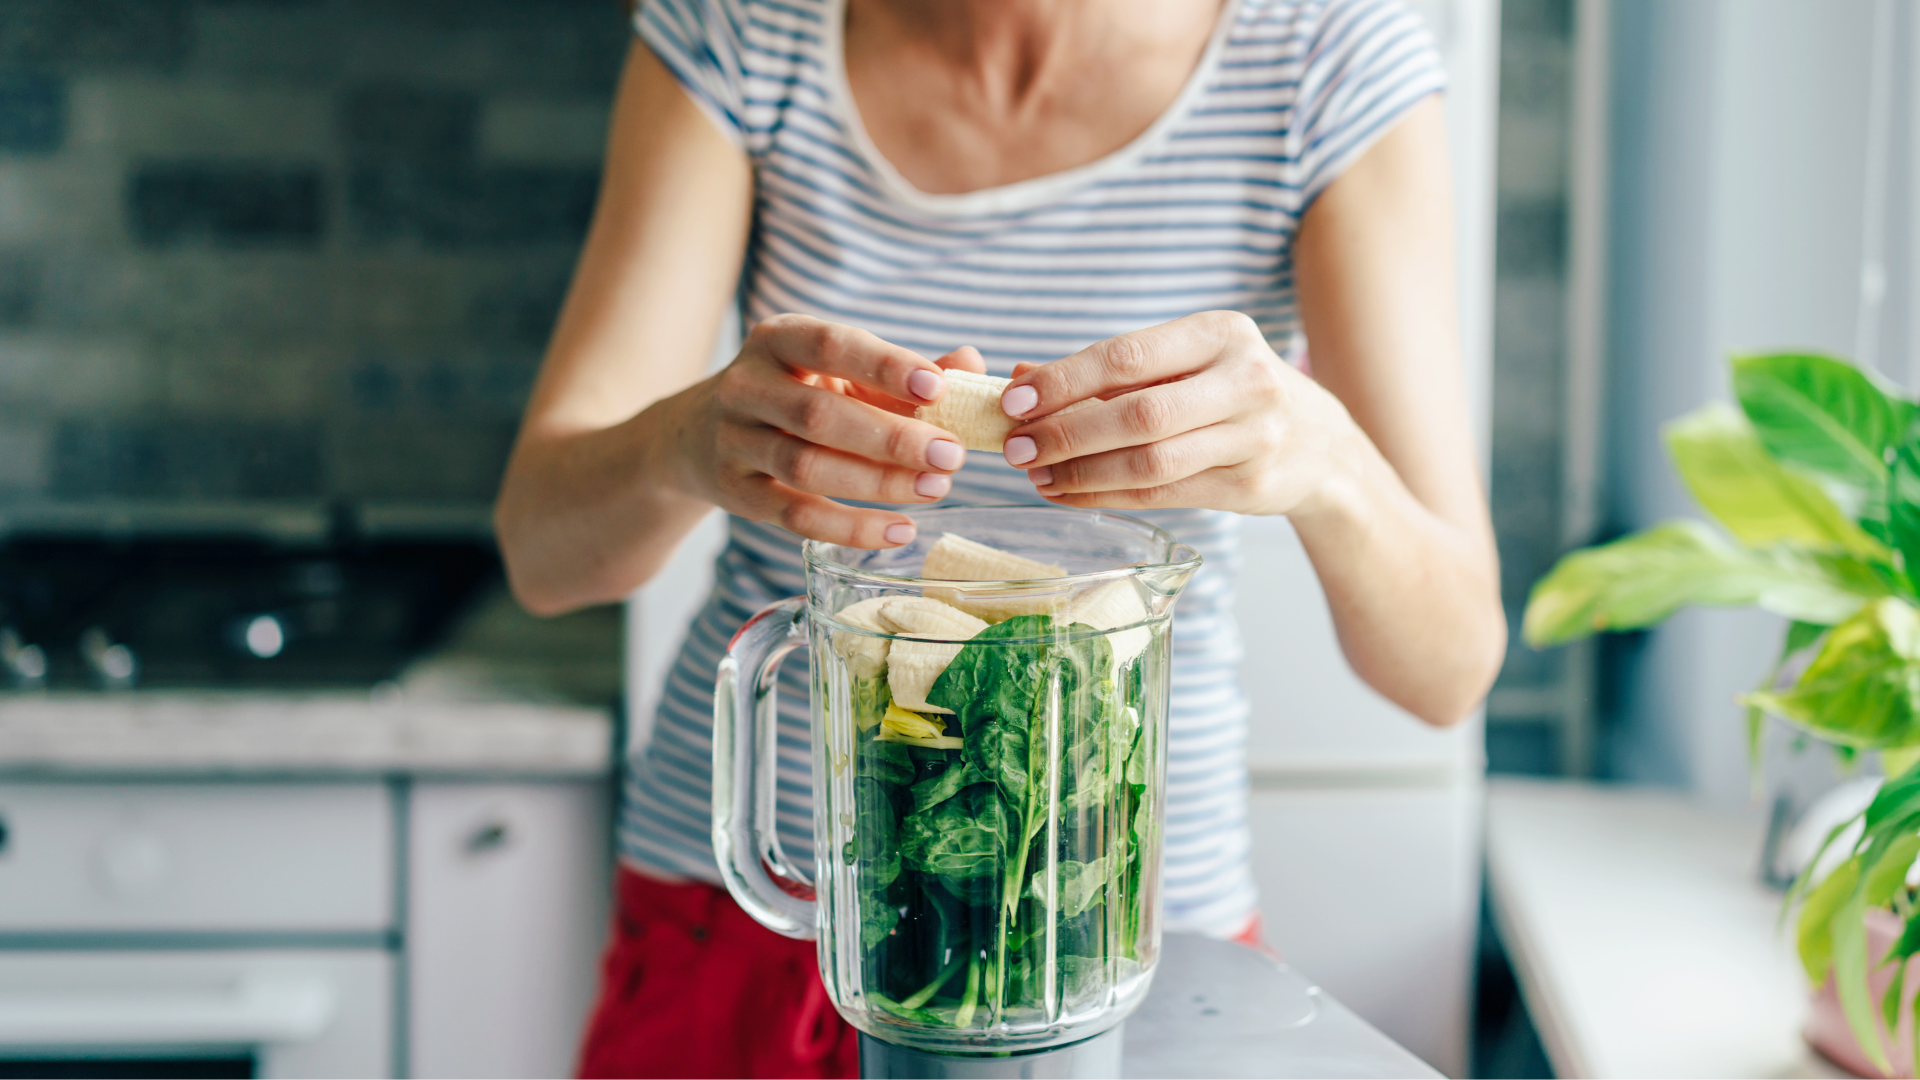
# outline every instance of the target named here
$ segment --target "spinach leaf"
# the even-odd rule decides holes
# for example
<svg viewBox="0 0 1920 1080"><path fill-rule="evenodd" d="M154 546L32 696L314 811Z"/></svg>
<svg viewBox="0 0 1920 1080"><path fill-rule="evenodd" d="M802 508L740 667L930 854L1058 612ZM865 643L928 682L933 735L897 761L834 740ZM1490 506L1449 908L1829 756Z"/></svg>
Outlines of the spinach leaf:
<svg viewBox="0 0 1920 1080"><path fill-rule="evenodd" d="M850 862L857 860L862 870L863 878L876 888L891 884L899 875L901 868L901 856L895 813L891 797L879 781L858 777L855 781L855 850L847 853Z"/></svg>
<svg viewBox="0 0 1920 1080"><path fill-rule="evenodd" d="M860 936L863 950L872 950L891 935L899 921L899 910L887 902L884 891L867 891L862 895L860 906L861 923Z"/></svg>
<svg viewBox="0 0 1920 1080"><path fill-rule="evenodd" d="M1077 918L1102 899L1110 874L1107 858L1103 857L1088 863L1066 861L1059 865L1060 894L1056 901L1051 895L1051 888L1044 873L1035 873L1026 893L1054 909L1058 915L1068 918Z"/></svg>
<svg viewBox="0 0 1920 1080"><path fill-rule="evenodd" d="M915 782L916 768L907 745L865 737L860 746L857 776L909 788Z"/></svg>
<svg viewBox="0 0 1920 1080"><path fill-rule="evenodd" d="M900 853L908 866L938 876L947 882L996 877L999 873L1013 843L1017 823L996 790L982 783L964 789L960 794L926 810L907 816L901 829Z"/></svg>
<svg viewBox="0 0 1920 1080"><path fill-rule="evenodd" d="M964 760L950 766L943 772L914 784L911 790L914 812L919 812L950 799L964 788L977 783L988 782L989 778L970 762Z"/></svg>

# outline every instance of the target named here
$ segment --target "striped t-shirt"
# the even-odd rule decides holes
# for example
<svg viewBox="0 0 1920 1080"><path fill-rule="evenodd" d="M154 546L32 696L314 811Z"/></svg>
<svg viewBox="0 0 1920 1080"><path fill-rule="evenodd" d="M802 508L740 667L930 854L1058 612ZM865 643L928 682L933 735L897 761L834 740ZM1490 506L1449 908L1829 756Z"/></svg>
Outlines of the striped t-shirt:
<svg viewBox="0 0 1920 1080"><path fill-rule="evenodd" d="M930 358L974 344L994 374L1007 375L1016 361L1052 361L1107 337L1209 309L1235 309L1253 317L1281 356L1291 352L1297 326L1290 241L1309 202L1416 102L1442 88L1441 65L1421 24L1393 0L1228 0L1202 59L1172 107L1131 143L1086 167L957 196L926 194L909 185L873 147L852 103L840 54L845 0L649 0L636 17L637 31L722 131L749 156L755 179L754 221L738 292L746 323L795 311L861 327ZM1207 561L1175 609L1164 881L1166 927L1229 934L1242 930L1254 909L1246 812L1245 703L1236 675L1242 652L1231 610L1238 561L1237 518L1219 511L1171 510L1139 514L1197 548ZM666 683L649 744L635 752L623 794L620 852L631 864L718 882L710 837L711 713L716 664L735 630L760 606L805 591L797 539L776 527L733 518L712 594L694 621ZM811 763L805 663L796 655L781 670L777 822L781 844L801 870L812 872ZM1041 503L1028 479L996 454L972 453L942 505Z"/></svg>

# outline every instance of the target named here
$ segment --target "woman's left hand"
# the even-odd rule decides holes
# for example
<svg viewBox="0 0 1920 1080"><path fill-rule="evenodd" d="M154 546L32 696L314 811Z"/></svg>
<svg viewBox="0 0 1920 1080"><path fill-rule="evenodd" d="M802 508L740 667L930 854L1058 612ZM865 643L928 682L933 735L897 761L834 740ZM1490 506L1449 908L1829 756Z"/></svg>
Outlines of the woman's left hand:
<svg viewBox="0 0 1920 1080"><path fill-rule="evenodd" d="M1124 509L1190 507L1269 515L1311 513L1343 459L1337 448L1359 432L1340 400L1276 355L1251 318L1236 312L1213 310L1104 340L1054 363L1024 366L1001 397L1003 410L1024 422L1012 432L1003 449L1008 463L1025 468L1042 496L1062 505ZM1059 409L1088 398L1104 399L1093 407L1054 417Z"/></svg>

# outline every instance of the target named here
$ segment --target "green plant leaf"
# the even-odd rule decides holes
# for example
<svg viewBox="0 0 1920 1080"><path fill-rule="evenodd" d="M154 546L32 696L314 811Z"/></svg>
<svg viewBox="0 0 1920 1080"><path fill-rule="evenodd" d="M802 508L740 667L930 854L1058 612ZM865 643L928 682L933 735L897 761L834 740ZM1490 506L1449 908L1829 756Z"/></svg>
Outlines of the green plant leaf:
<svg viewBox="0 0 1920 1080"><path fill-rule="evenodd" d="M1904 989L1905 964L1895 966L1889 987L1881 998L1881 1015L1889 1031L1897 1029L1899 1016L1899 1008Z"/></svg>
<svg viewBox="0 0 1920 1080"><path fill-rule="evenodd" d="M1892 466L1887 499L1888 524L1887 529L1890 542L1901 554L1906 577L1916 590L1920 590L1920 436L1909 439L1897 448Z"/></svg>
<svg viewBox="0 0 1920 1080"><path fill-rule="evenodd" d="M1909 870L1920 855L1920 834L1909 831L1884 843L1863 853L1862 864L1866 874L1865 893L1868 906L1876 908L1890 904L1896 889L1903 884Z"/></svg>
<svg viewBox="0 0 1920 1080"><path fill-rule="evenodd" d="M1731 406L1715 403L1675 421L1666 428L1665 436L1674 465L1696 500L1747 547L1762 547L1785 542L1818 549L1845 551L1868 559L1887 559L1886 547L1858 527L1815 481L1780 464L1769 453L1743 415Z"/></svg>
<svg viewBox="0 0 1920 1080"><path fill-rule="evenodd" d="M1761 442L1775 459L1827 474L1867 490L1883 485L1887 476L1887 451L1903 441L1914 408L1873 374L1837 358L1807 353L1736 356L1731 363L1733 390Z"/></svg>
<svg viewBox="0 0 1920 1080"><path fill-rule="evenodd" d="M1832 968L1833 948L1831 925L1834 914L1845 900L1854 893L1859 877L1859 863L1857 859L1850 859L1835 868L1832 872L1808 893L1796 925L1797 949L1810 982L1817 988L1824 984Z"/></svg>
<svg viewBox="0 0 1920 1080"><path fill-rule="evenodd" d="M1836 991L1848 1026L1871 1061L1883 1072L1892 1071L1879 1033L1874 1021L1874 1005L1868 980L1870 964L1865 922L1867 906L1864 889L1857 887L1837 906L1830 921L1832 968Z"/></svg>
<svg viewBox="0 0 1920 1080"><path fill-rule="evenodd" d="M1875 601L1833 629L1817 656L1790 689L1749 693L1742 700L1801 726L1829 742L1864 750L1920 744L1920 612L1902 600L1890 597Z"/></svg>
<svg viewBox="0 0 1920 1080"><path fill-rule="evenodd" d="M1522 626L1526 638L1535 647L1562 643L1600 631L1634 629L1658 623L1683 605L1755 605L1799 621L1829 625L1843 620L1871 598L1887 594L1886 584L1867 566L1845 555L1814 555L1783 549L1756 551L1738 549L1698 523L1677 520L1607 544L1567 555L1533 588Z"/></svg>

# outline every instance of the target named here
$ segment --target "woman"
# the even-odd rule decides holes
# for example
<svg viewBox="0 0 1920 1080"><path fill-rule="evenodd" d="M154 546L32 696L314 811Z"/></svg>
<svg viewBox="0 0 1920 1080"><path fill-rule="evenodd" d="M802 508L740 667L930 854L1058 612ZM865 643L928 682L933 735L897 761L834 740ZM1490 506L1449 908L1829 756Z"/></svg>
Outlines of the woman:
<svg viewBox="0 0 1920 1080"><path fill-rule="evenodd" d="M879 549L910 542L916 505L1027 501L1115 509L1149 518L1202 550L1209 564L1180 602L1176 630L1166 846L1166 926L1229 936L1257 936L1245 819L1244 702L1233 677L1239 648L1230 613L1238 514L1288 514L1323 581L1347 659L1374 688L1431 724L1454 723L1484 695L1505 647L1494 551L1461 391L1438 63L1416 21L1389 0L647 0L618 94L601 202L500 494L496 521L516 596L536 613L616 600L655 575L693 525L716 505L733 515L714 595L694 622L623 798L618 922L581 1065L584 1075L851 1075L856 1043L820 991L811 948L754 926L719 889L708 835L710 694L715 660L734 630L761 604L802 591L798 536ZM964 453L954 436L912 418L954 368L1016 376L1001 405L1020 421L1000 456ZM790 854L811 849L804 665L787 665L779 825ZM737 300L749 331L731 364L705 376L715 328ZM1312 342L1312 378L1282 358L1304 361L1299 333Z"/></svg>

